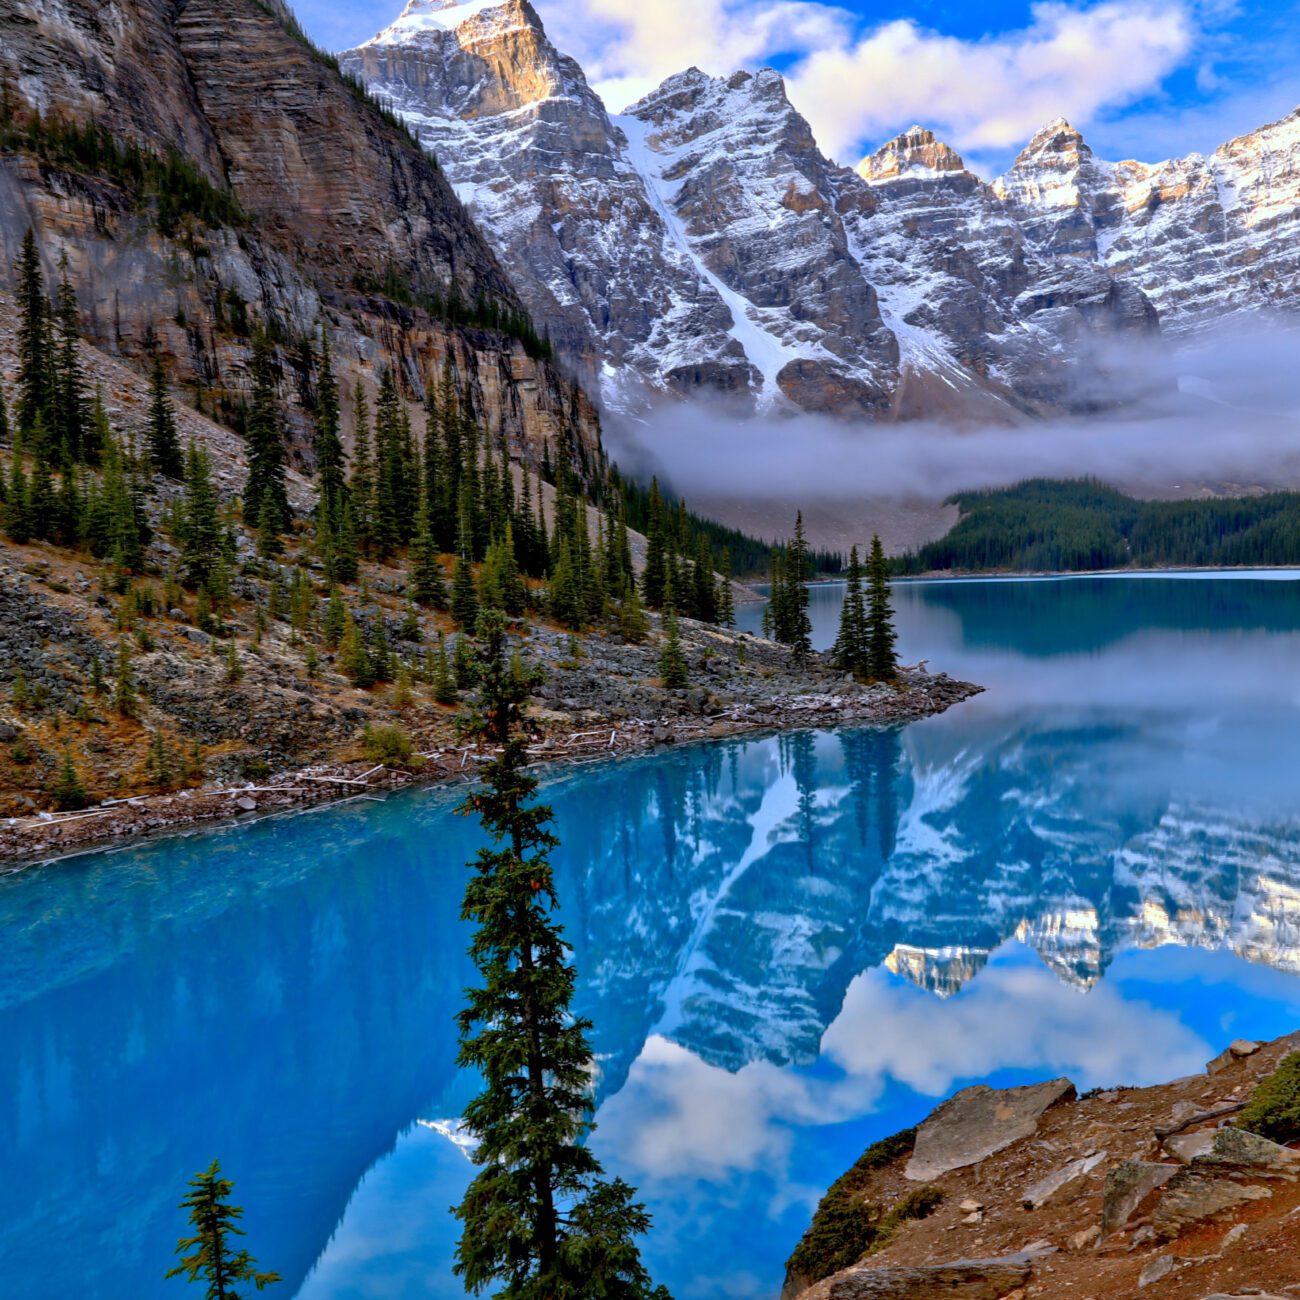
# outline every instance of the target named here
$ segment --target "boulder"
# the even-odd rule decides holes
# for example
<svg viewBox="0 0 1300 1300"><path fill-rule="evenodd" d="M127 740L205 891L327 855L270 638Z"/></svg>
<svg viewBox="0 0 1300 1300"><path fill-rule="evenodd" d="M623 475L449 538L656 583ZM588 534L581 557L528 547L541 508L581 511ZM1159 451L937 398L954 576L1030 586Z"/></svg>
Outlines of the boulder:
<svg viewBox="0 0 1300 1300"><path fill-rule="evenodd" d="M1033 1255L1023 1254L999 1259L958 1261L948 1264L912 1267L862 1268L847 1270L832 1281L828 1292L829 1300L1001 1300L1011 1291L1027 1283L1032 1275Z"/></svg>
<svg viewBox="0 0 1300 1300"><path fill-rule="evenodd" d="M1144 1288L1167 1277L1178 1270L1182 1262L1172 1255L1163 1255L1149 1262L1142 1270L1139 1276L1138 1283L1139 1288Z"/></svg>
<svg viewBox="0 0 1300 1300"><path fill-rule="evenodd" d="M1127 1161L1108 1171L1104 1189L1101 1231L1103 1236L1107 1236L1125 1226L1139 1205L1149 1195L1180 1172L1180 1166L1141 1161Z"/></svg>
<svg viewBox="0 0 1300 1300"><path fill-rule="evenodd" d="M1183 1164L1188 1164L1197 1157L1207 1155L1212 1151L1216 1134L1212 1129L1198 1132L1178 1134L1164 1139L1162 1147L1165 1152Z"/></svg>
<svg viewBox="0 0 1300 1300"><path fill-rule="evenodd" d="M1198 1166L1212 1167L1244 1171L1265 1176L1274 1176L1294 1180L1300 1175L1300 1151L1290 1149L1261 1136L1242 1129L1227 1127L1215 1133L1211 1152L1194 1162Z"/></svg>
<svg viewBox="0 0 1300 1300"><path fill-rule="evenodd" d="M1233 1041L1223 1052L1208 1063L1206 1067L1207 1073L1213 1075L1218 1073L1239 1061L1257 1053L1261 1048L1261 1044L1251 1040L1239 1039Z"/></svg>
<svg viewBox="0 0 1300 1300"><path fill-rule="evenodd" d="M1273 1194L1268 1188L1244 1182L1245 1178L1279 1178L1294 1182L1300 1175L1300 1154L1258 1135L1235 1128L1224 1128L1215 1133L1210 1151L1197 1156L1169 1182L1153 1217L1152 1226L1157 1236L1168 1240L1176 1237L1190 1225L1207 1220L1254 1200L1266 1199Z"/></svg>
<svg viewBox="0 0 1300 1300"><path fill-rule="evenodd" d="M1095 1224L1087 1228L1072 1234L1068 1240L1068 1249L1072 1252L1080 1252L1095 1244L1101 1238L1101 1228Z"/></svg>
<svg viewBox="0 0 1300 1300"><path fill-rule="evenodd" d="M1236 1182L1230 1177L1206 1171L1199 1160L1178 1171L1176 1178L1170 1180L1152 1217L1152 1227L1157 1238L1172 1241L1188 1227L1253 1201L1272 1197L1270 1189Z"/></svg>
<svg viewBox="0 0 1300 1300"><path fill-rule="evenodd" d="M1052 1105L1075 1096L1074 1084L1063 1078L1036 1085L999 1090L981 1084L961 1091L941 1106L919 1127L914 1151L904 1173L909 1180L925 1182L950 1171L972 1165L1034 1133L1044 1112Z"/></svg>
<svg viewBox="0 0 1300 1300"><path fill-rule="evenodd" d="M1045 1204L1061 1189L1089 1173L1106 1158L1106 1152L1099 1152L1074 1160L1035 1183L1023 1192L1020 1199L1025 1209L1034 1210Z"/></svg>

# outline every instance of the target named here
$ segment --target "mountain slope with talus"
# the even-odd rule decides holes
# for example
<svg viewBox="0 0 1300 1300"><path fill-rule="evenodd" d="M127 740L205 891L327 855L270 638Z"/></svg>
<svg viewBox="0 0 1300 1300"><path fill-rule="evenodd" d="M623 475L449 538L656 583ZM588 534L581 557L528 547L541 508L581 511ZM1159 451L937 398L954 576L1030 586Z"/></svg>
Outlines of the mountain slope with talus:
<svg viewBox="0 0 1300 1300"><path fill-rule="evenodd" d="M1120 399L1096 342L1153 331L1156 317L1140 292L1118 285L1096 261L1033 253L997 195L963 170L924 169L911 158L905 141L890 145L898 168L852 173L824 156L777 73L769 69L719 79L689 68L616 117L609 116L576 62L555 49L528 0L411 0L399 20L341 60L434 148L453 183L563 353L599 382L606 406L635 413L661 392L728 397L740 410L814 411L870 419L949 414L1005 420L1052 412L1091 410Z"/></svg>

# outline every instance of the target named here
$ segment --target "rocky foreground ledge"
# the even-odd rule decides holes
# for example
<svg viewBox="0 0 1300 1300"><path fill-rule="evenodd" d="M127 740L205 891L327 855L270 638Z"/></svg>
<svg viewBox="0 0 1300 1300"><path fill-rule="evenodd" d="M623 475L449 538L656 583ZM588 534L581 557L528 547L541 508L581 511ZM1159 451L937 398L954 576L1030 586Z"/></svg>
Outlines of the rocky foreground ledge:
<svg viewBox="0 0 1300 1300"><path fill-rule="evenodd" d="M834 670L823 655L801 668L792 663L788 648L749 635L681 619L681 636L693 683L683 690L666 691L657 680L658 638L633 646L596 634L579 638L551 629L530 627L519 641L525 659L545 669L545 682L531 711L538 732L529 750L537 763L588 761L650 751L664 746L800 728L900 725L942 712L983 689L927 670L924 664L903 669L896 683L864 685ZM296 702L278 695L263 709L246 684L238 698L177 663L171 675L184 678L190 709L207 709L213 718L231 713L243 736L273 726L324 731L323 721L338 721L324 747L335 752L323 762L282 764L257 781L230 779L172 793L138 793L81 812L13 817L0 822L0 872L124 839L351 798L377 798L402 787L466 779L486 754L457 741L456 712L419 701L400 719L415 743L411 762L379 764L363 756L356 728L368 715L354 704L359 693L326 680Z"/></svg>
<svg viewBox="0 0 1300 1300"><path fill-rule="evenodd" d="M1300 1128L1300 1033L1267 1045L1236 1041L1200 1074L1158 1087L1102 1091L1079 1097L1068 1079L1015 1089L968 1088L943 1104L919 1128L876 1145L828 1192L791 1262L782 1300L1124 1300L1149 1296L1154 1300L1291 1300L1300 1295L1300 1152L1246 1129L1281 1113L1283 1131Z"/></svg>

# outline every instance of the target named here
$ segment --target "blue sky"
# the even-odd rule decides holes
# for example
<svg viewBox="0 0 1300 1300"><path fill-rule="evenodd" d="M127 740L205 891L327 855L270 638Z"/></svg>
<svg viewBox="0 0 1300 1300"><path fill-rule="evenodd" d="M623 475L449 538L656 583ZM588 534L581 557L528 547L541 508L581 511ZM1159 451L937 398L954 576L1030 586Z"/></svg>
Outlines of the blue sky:
<svg viewBox="0 0 1300 1300"><path fill-rule="evenodd" d="M1224 140L1284 115L1300 105L1300 0L1120 0L960 3L940 0L601 0L533 0L558 46L577 57L614 112L672 73L694 63L715 74L771 63L788 74L792 100L811 121L823 149L845 163L917 121L930 125L987 175L1005 166L1037 127L1057 115L1071 118L1102 156L1156 161L1173 154L1210 150ZM405 0L295 0L299 18L319 43L337 50L367 39L396 16Z"/></svg>

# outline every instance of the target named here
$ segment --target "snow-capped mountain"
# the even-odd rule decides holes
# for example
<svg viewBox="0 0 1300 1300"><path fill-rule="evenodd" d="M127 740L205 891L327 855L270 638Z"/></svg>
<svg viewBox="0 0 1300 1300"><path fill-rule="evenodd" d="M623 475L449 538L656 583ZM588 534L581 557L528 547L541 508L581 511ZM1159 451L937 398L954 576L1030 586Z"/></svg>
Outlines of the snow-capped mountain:
<svg viewBox="0 0 1300 1300"><path fill-rule="evenodd" d="M1164 328L1185 332L1235 311L1293 309L1300 298L1300 118L1299 110L1282 120L1228 142L1208 156L1194 154L1154 165L1128 161L1111 164L1097 159L1078 131L1061 119L1040 130L995 188L1036 249L1096 259L1124 283L1140 288L1158 308Z"/></svg>
<svg viewBox="0 0 1300 1300"><path fill-rule="evenodd" d="M901 413L930 413L943 406L939 378L966 411L972 409L972 388L1022 408L1079 410L1124 398L1101 356L1094 356L1094 346L1118 335L1155 331L1156 313L1141 292L1113 278L1094 258L1037 247L995 191L967 169L959 155L918 125L861 161L856 174L870 191L871 204L858 204L847 219L855 255L879 296L882 313L903 350L905 384L900 396Z"/></svg>
<svg viewBox="0 0 1300 1300"><path fill-rule="evenodd" d="M607 400L641 380L687 390L700 383L745 390L751 381L746 354L730 334L732 319L726 303L671 234L664 215L628 156L628 140L611 120L577 64L554 48L528 0L450 5L437 0L411 0L398 22L341 59L345 70L362 78L403 116L438 157L458 193L497 249L533 315L592 385L602 381Z"/></svg>
<svg viewBox="0 0 1300 1300"><path fill-rule="evenodd" d="M576 62L555 49L528 0L411 0L398 22L343 58L343 65L401 113L433 150L508 269L537 319L614 407L635 407L646 390L731 393L750 408L790 408L875 417L985 408L996 414L1089 408L1113 395L1090 343L1096 338L1152 329L1154 317L1141 293L1118 284L1096 260L1033 250L1003 201L926 132L907 133L853 173L827 160L773 70L714 79L694 69L675 76L620 117L609 116Z"/></svg>

